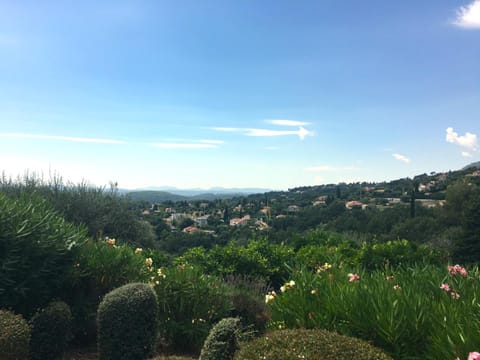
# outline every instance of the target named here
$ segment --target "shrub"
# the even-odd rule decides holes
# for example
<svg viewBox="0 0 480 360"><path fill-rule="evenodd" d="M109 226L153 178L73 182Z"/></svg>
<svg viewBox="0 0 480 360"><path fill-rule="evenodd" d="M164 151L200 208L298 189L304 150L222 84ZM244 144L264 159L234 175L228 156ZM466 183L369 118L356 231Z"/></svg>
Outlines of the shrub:
<svg viewBox="0 0 480 360"><path fill-rule="evenodd" d="M262 337L250 342L242 344L241 348L234 357L235 360L267 359L286 360L297 359L320 360L345 360L349 359L366 360L391 360L392 358L383 352L364 341L324 330L318 329L313 330L299 329L293 330L281 330L273 331Z"/></svg>
<svg viewBox="0 0 480 360"><path fill-rule="evenodd" d="M211 330L205 342L200 355L200 360L232 360L235 352L238 347L238 341L240 320L237 318L225 318L216 324Z"/></svg>
<svg viewBox="0 0 480 360"><path fill-rule="evenodd" d="M231 304L227 289L223 282L218 277L206 275L197 268L179 265L178 267L163 269L157 269L152 272L153 276L154 288L157 294L159 303L159 324L160 334L165 346L177 351L179 350L198 354L212 326L221 319L229 316L231 309Z"/></svg>
<svg viewBox="0 0 480 360"><path fill-rule="evenodd" d="M25 321L21 315L17 315L10 311L0 309L0 352L2 360L28 360L29 351L30 329L27 322Z"/></svg>
<svg viewBox="0 0 480 360"><path fill-rule="evenodd" d="M97 315L98 337L98 348L100 360L142 360L153 354L156 339L157 329L158 302L155 294L149 285L141 283L131 283L123 286L112 291L106 295L99 306Z"/></svg>
<svg viewBox="0 0 480 360"><path fill-rule="evenodd" d="M114 245L114 239L107 239L99 241L89 241L79 248L75 258L75 265L72 269L71 275L66 292L66 301L71 304L74 317L74 332L77 341L88 342L96 338L96 312L99 304L105 294L112 290L128 283L146 281L149 273L145 261L145 257L151 256L152 251L143 251L136 253L134 249L125 245Z"/></svg>
<svg viewBox="0 0 480 360"><path fill-rule="evenodd" d="M233 308L230 316L235 317L239 317L243 327L247 327L252 330L258 333L263 333L270 318L270 314L266 304L265 303L265 294L269 289L267 285L260 279L254 279L238 276L230 276L226 278L226 283L229 289L228 294L231 299Z"/></svg>
<svg viewBox="0 0 480 360"><path fill-rule="evenodd" d="M0 308L9 308L29 318L39 307L45 306L53 298L62 296L62 289L66 281L67 275L73 264L74 253L78 246L85 241L85 229L74 226L55 213L45 201L33 196L12 200L0 193L0 265Z"/></svg>
<svg viewBox="0 0 480 360"><path fill-rule="evenodd" d="M51 302L46 308L39 311L30 319L31 333L30 346L31 360L53 360L62 358L70 338L72 322L72 317L70 308L65 302Z"/></svg>

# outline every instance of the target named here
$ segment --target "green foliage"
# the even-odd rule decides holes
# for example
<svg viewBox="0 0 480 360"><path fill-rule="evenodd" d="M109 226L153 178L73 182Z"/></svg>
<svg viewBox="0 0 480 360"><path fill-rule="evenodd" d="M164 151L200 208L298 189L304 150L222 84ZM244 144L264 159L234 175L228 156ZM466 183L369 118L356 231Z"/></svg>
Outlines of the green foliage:
<svg viewBox="0 0 480 360"><path fill-rule="evenodd" d="M0 309L0 352L2 360L27 360L29 354L30 328L27 322L21 315L17 315L10 311Z"/></svg>
<svg viewBox="0 0 480 360"><path fill-rule="evenodd" d="M445 261L444 254L437 250L425 245L418 245L413 242L405 240L396 240L383 243L363 243L361 248L356 257L356 263L361 266L369 270L383 267L387 265L394 267L399 266L409 266L417 264L439 264Z"/></svg>
<svg viewBox="0 0 480 360"><path fill-rule="evenodd" d="M45 201L37 197L29 197L25 196L15 201L0 193L0 307L12 309L27 316L31 315L37 308L46 305L53 297L61 297L63 287L74 260L74 254L80 244L85 241L86 231L67 222L53 211Z"/></svg>
<svg viewBox="0 0 480 360"><path fill-rule="evenodd" d="M30 360L53 360L62 359L70 337L72 324L72 316L69 306L63 302L52 302L45 308L37 312L30 320L31 331L30 348Z"/></svg>
<svg viewBox="0 0 480 360"><path fill-rule="evenodd" d="M61 177L55 175L47 180L34 174L26 173L22 179L8 180L4 177L0 179L0 191L15 198L37 196L41 196L59 213L68 221L78 225L86 225L89 237L98 238L108 236L116 238L120 242L145 247L153 247L155 238L152 226L140 220L131 201L126 197L119 195L115 184L111 184L111 189L107 192L104 187L95 187L85 182L77 184L64 183Z"/></svg>
<svg viewBox="0 0 480 360"><path fill-rule="evenodd" d="M98 326L98 348L100 360L142 360L153 354L157 333L158 300L155 293L149 285L141 283L131 283L123 286L114 290L107 294L99 305L97 318Z"/></svg>
<svg viewBox="0 0 480 360"><path fill-rule="evenodd" d="M145 254L152 251L137 253L127 245L112 245L113 238L96 241L89 241L79 248L75 257L74 265L71 269L68 285L65 290L65 299L71 304L74 317L74 333L77 341L88 342L96 338L96 316L97 308L104 295L110 291L125 284L133 282L146 281L148 272L145 262Z"/></svg>
<svg viewBox="0 0 480 360"><path fill-rule="evenodd" d="M324 265L315 273L305 270L297 269L292 272L291 281L286 284L278 294L269 294L266 298L272 312L271 328L324 328L364 339L389 352L397 359L447 359L459 357L464 359L468 353L480 349L480 339L472 334L480 334L480 308L477 301L480 288L479 272L477 268L471 269L467 275L449 273L446 267L428 265L421 267L376 270L372 272L358 272L359 278L352 279L346 270ZM451 289L447 292L439 287L443 284L448 284Z"/></svg>
<svg viewBox="0 0 480 360"><path fill-rule="evenodd" d="M258 333L262 333L265 331L267 323L270 319L270 315L264 300L264 295L267 290L266 284L262 281L257 279L253 279L237 276L231 276L226 279L226 283L228 287L228 294L231 300L233 307L231 315L235 317L239 317L244 327L249 327L254 331Z"/></svg>
<svg viewBox="0 0 480 360"><path fill-rule="evenodd" d="M240 351L235 356L235 360L267 359L284 360L298 359L319 360L345 360L349 359L368 360L391 360L392 358L373 346L364 341L319 329L312 330L300 329L293 330L281 330L273 331L262 337L250 342L242 344Z"/></svg>
<svg viewBox="0 0 480 360"><path fill-rule="evenodd" d="M223 276L234 274L248 276L254 278L261 278L270 283L277 284L281 282L288 272L286 265L293 263L293 249L289 247L281 245L271 244L264 240L255 240L250 242L245 246L239 246L232 242L225 246L216 246L209 250L205 250L201 248L194 248L190 249L177 259L176 262L194 265L200 267L207 273Z"/></svg>
<svg viewBox="0 0 480 360"><path fill-rule="evenodd" d="M219 321L211 330L202 348L199 360L232 360L235 352L238 348L238 341L240 329L240 320L237 318L226 318Z"/></svg>
<svg viewBox="0 0 480 360"><path fill-rule="evenodd" d="M159 305L159 324L160 334L166 346L178 350L199 353L200 349L212 326L221 319L228 316L232 308L227 289L222 281L215 276L207 275L197 268L180 264L177 268L158 269L153 271L151 280L158 297Z"/></svg>

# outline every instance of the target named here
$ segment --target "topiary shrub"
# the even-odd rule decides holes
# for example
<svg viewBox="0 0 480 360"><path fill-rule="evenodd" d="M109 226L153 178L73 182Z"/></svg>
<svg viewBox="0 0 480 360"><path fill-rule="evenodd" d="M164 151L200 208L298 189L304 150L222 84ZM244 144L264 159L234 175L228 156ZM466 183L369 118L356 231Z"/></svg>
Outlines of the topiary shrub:
<svg viewBox="0 0 480 360"><path fill-rule="evenodd" d="M149 285L142 283L131 283L118 288L108 293L101 302L97 311L98 349L100 360L142 360L153 354L156 340L157 330L158 304L156 294Z"/></svg>
<svg viewBox="0 0 480 360"><path fill-rule="evenodd" d="M234 357L235 360L267 359L286 360L297 359L320 360L345 360L349 359L364 360L392 360L392 358L379 349L374 347L366 342L358 339L319 329L310 330L302 329L293 329L289 330L280 330L271 332L266 335L251 342L243 344Z"/></svg>
<svg viewBox="0 0 480 360"><path fill-rule="evenodd" d="M238 340L240 321L238 318L225 318L216 324L211 330L207 338L201 351L200 358L199 360L232 360L235 352L238 347Z"/></svg>
<svg viewBox="0 0 480 360"><path fill-rule="evenodd" d="M31 333L30 346L31 360L54 360L62 358L67 346L70 337L72 325L72 316L70 308L65 302L58 301L50 303L46 308L39 311L30 319Z"/></svg>
<svg viewBox="0 0 480 360"><path fill-rule="evenodd" d="M27 322L21 315L17 315L10 311L0 309L0 354L2 360L28 360L29 351L30 329Z"/></svg>

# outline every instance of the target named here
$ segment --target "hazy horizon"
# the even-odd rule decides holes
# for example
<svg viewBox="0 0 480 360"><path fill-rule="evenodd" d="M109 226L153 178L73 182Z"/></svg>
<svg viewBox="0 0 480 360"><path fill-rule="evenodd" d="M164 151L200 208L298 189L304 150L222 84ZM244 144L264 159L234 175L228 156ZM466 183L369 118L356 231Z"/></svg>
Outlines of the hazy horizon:
<svg viewBox="0 0 480 360"><path fill-rule="evenodd" d="M345 182L382 182L425 173L457 170L480 159L478 136L480 129L480 0L452 0L412 2L356 1L241 1L110 1L69 4L59 1L23 2L0 1L0 170L15 177L29 170L46 175L53 172L74 183L83 179L100 186L115 182L123 189L171 186L181 189L222 187L285 190L293 187Z"/></svg>

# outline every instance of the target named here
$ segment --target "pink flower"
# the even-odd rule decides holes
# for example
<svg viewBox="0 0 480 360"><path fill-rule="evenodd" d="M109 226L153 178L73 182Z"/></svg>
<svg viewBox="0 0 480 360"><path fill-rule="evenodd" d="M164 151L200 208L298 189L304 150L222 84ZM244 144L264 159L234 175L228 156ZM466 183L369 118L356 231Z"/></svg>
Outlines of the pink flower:
<svg viewBox="0 0 480 360"><path fill-rule="evenodd" d="M470 352L468 358L468 360L480 360L480 353L478 352Z"/></svg>
<svg viewBox="0 0 480 360"><path fill-rule="evenodd" d="M448 285L450 284L444 283L440 286L440 289L442 289L446 291L446 292L450 292L451 290L450 286Z"/></svg>
<svg viewBox="0 0 480 360"><path fill-rule="evenodd" d="M348 273L349 281L349 282L353 282L359 280L360 278L361 277L357 274L354 274L350 273L349 275Z"/></svg>
<svg viewBox="0 0 480 360"><path fill-rule="evenodd" d="M457 264L453 266L448 266L448 270L451 275L454 275L459 274L465 277L466 277L468 273L466 269L461 266Z"/></svg>

